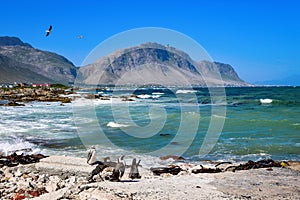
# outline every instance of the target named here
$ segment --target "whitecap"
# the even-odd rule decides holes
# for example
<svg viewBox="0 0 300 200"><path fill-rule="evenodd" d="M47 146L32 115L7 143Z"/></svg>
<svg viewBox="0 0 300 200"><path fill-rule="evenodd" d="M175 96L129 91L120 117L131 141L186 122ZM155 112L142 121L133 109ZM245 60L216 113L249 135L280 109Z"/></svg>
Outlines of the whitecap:
<svg viewBox="0 0 300 200"><path fill-rule="evenodd" d="M140 94L142 95L137 95L137 97L143 99L147 99L152 97L152 95L144 94Z"/></svg>
<svg viewBox="0 0 300 200"><path fill-rule="evenodd" d="M109 127L116 128L124 127L128 127L129 126L125 124L121 124L114 122L110 122L106 125Z"/></svg>
<svg viewBox="0 0 300 200"><path fill-rule="evenodd" d="M271 99L260 99L260 102L263 104L267 104L272 103L273 100Z"/></svg>
<svg viewBox="0 0 300 200"><path fill-rule="evenodd" d="M165 93L159 92L153 92L152 95L163 95Z"/></svg>
<svg viewBox="0 0 300 200"><path fill-rule="evenodd" d="M197 91L193 90L178 90L177 89L176 94L183 94L194 93Z"/></svg>
<svg viewBox="0 0 300 200"><path fill-rule="evenodd" d="M156 98L155 99L160 97L162 95L152 95L152 98Z"/></svg>

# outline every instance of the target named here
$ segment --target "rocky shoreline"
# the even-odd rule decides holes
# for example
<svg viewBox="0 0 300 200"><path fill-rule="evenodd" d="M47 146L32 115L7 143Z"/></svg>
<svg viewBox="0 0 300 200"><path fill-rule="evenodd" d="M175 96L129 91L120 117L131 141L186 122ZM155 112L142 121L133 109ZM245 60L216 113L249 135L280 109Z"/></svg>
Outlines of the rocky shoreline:
<svg viewBox="0 0 300 200"><path fill-rule="evenodd" d="M117 182L99 179L100 175L95 175L93 182L88 180L96 165L88 165L85 158L79 158L63 156L40 157L39 162L28 164L20 164L10 167L2 165L0 169L0 199L7 199L16 200L30 198L38 200L45 199L57 200L60 199L76 199L80 200L89 199L173 199L177 198L186 199L300 199L300 187L299 183L300 173L300 167L299 162L273 162L281 165L270 167L268 166L256 169L252 166L263 166L258 163L244 163L240 164L220 163L217 167L223 172L219 173L204 172L194 173L194 172L201 169L210 169L209 167L189 164L185 163L175 166L172 165L165 168L172 168L177 167L181 169L176 175L168 172L157 175L151 170L139 166L139 171L141 175L141 179L129 179L129 166L127 166L123 177ZM229 170L225 171L226 168L233 169L228 166L235 166L235 170ZM244 167L252 165L251 171ZM5 161L5 157L1 156L1 161Z"/></svg>
<svg viewBox="0 0 300 200"><path fill-rule="evenodd" d="M135 101L135 99L140 97L133 94L129 96L112 97L108 96L103 96L100 94L94 94L90 93L78 94L72 89L54 88L17 88L15 89L0 89L0 106L25 106L24 102L25 103L36 101L41 102L61 102L62 104L66 103L70 103L74 100L78 98L90 99L94 99L104 101L109 101L113 98L118 98L122 101ZM93 89L81 89L89 91Z"/></svg>
<svg viewBox="0 0 300 200"><path fill-rule="evenodd" d="M70 89L70 91L66 91L65 89L57 88L19 88L15 89L5 90L0 90L0 100L2 100L2 105L0 102L0 105L9 106L24 106L23 102L24 103L33 101L48 102L56 102L60 101L62 103L70 103L72 99L64 95L74 94L73 93Z"/></svg>

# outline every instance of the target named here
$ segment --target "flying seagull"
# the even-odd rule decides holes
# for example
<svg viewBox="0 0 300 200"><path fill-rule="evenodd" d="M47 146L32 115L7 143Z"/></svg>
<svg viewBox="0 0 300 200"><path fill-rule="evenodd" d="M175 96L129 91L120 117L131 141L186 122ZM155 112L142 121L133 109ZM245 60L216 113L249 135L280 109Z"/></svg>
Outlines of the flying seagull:
<svg viewBox="0 0 300 200"><path fill-rule="evenodd" d="M82 35L78 35L77 38L82 39L84 37Z"/></svg>
<svg viewBox="0 0 300 200"><path fill-rule="evenodd" d="M46 30L46 37L49 36L52 30L52 25L49 25L51 26L47 29L49 30Z"/></svg>

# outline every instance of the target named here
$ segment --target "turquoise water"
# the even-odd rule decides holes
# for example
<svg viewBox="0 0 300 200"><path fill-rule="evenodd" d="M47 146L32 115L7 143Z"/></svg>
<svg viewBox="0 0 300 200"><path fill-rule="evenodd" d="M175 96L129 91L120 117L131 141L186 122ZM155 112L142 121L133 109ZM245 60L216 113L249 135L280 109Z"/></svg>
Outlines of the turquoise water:
<svg viewBox="0 0 300 200"><path fill-rule="evenodd" d="M134 101L126 102L114 97L112 102L93 100L87 102L70 104L61 107L59 103L43 103L37 102L29 103L24 107L0 107L0 151L7 152L17 149L26 148L31 148L36 152L47 154L64 154L85 157L87 148L91 145L96 145L101 157L110 156L114 157L123 153L133 156L151 156L153 162L157 161L157 156L168 155L182 155L190 161L209 160L231 160L238 161L251 159L255 160L264 158L300 160L300 87L250 87L248 88L226 88L226 102L212 99L207 88L182 89L172 88L140 88L132 90L127 88L120 88L116 90L92 91L104 95L118 97L134 94L140 97ZM208 133L209 126L214 128L222 124L222 119L225 122L221 132L212 134ZM225 116L216 116L213 110L220 111L225 109ZM272 103L261 103L259 99L272 99ZM203 154L199 152L202 147L211 150L207 153ZM212 116L220 119L218 125L212 120ZM204 143L205 138L209 139L209 143Z"/></svg>

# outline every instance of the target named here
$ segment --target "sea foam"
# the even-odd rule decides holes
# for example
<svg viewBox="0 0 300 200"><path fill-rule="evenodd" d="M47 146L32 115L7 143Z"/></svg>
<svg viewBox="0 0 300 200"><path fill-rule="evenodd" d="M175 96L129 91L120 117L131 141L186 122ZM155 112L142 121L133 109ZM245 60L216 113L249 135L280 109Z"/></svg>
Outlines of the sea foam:
<svg viewBox="0 0 300 200"><path fill-rule="evenodd" d="M110 122L106 125L109 127L116 128L124 127L128 127L129 126L125 124L121 124L114 122Z"/></svg>
<svg viewBox="0 0 300 200"><path fill-rule="evenodd" d="M193 90L178 90L177 89L176 94L183 94L194 93L197 91Z"/></svg>
<svg viewBox="0 0 300 200"><path fill-rule="evenodd" d="M260 99L260 102L264 104L267 104L272 103L273 100L271 99Z"/></svg>
<svg viewBox="0 0 300 200"><path fill-rule="evenodd" d="M33 144L29 142L21 140L21 139L18 138L13 141L9 141L3 142L0 143L0 153L1 151L4 155L8 155L14 152L15 151L22 150L19 152L26 153L25 151L21 151L25 149L29 149L33 150L28 153L41 153L41 150L38 148Z"/></svg>

